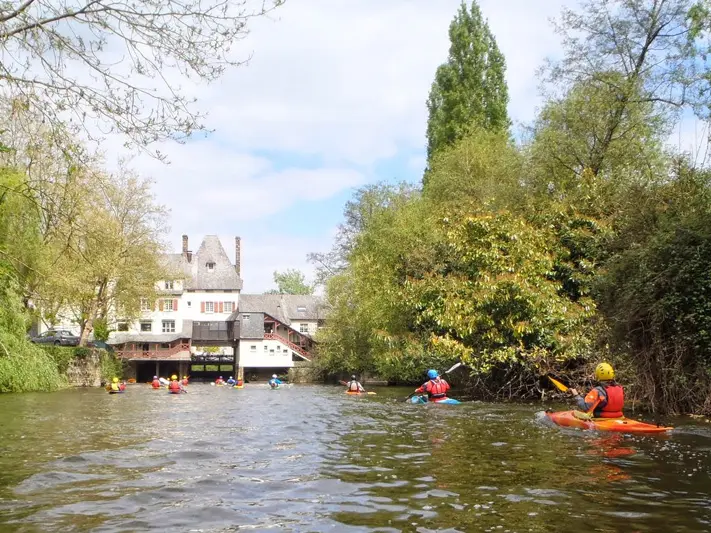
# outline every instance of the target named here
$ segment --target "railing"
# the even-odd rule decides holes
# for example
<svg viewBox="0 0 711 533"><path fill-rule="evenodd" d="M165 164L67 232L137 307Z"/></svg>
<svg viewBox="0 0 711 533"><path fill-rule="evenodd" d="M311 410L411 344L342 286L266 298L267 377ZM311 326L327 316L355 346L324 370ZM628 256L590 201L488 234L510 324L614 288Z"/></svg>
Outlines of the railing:
<svg viewBox="0 0 711 533"><path fill-rule="evenodd" d="M184 351L190 352L190 344L183 343L170 348L149 350L116 350L115 355L120 358L133 359L131 358L152 359L159 359L163 357L168 357Z"/></svg>
<svg viewBox="0 0 711 533"><path fill-rule="evenodd" d="M300 346L277 334L273 333L268 333L264 332L264 340L276 340L288 346L289 348L303 356L309 358L310 356L309 352Z"/></svg>

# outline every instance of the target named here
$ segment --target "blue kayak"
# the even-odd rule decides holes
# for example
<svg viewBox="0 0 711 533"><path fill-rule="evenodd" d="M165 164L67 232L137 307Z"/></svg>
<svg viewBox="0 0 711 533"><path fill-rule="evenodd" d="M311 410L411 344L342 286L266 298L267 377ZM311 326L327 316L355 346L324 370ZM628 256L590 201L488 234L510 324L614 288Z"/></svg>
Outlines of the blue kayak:
<svg viewBox="0 0 711 533"><path fill-rule="evenodd" d="M445 398L447 399L431 402L429 401L427 395L417 395L410 398L411 403L416 404L432 403L441 404L460 404L461 402L455 399L451 398Z"/></svg>

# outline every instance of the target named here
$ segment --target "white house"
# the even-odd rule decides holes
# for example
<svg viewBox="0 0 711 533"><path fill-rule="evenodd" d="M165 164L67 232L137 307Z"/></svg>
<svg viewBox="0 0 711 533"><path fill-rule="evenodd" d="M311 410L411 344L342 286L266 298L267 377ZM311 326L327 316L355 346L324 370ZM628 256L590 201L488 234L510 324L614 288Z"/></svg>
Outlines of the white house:
<svg viewBox="0 0 711 533"><path fill-rule="evenodd" d="M240 277L240 237L235 237L235 264L231 263L217 236L206 236L195 254L188 249L188 237L184 234L181 253L165 255L166 265L175 278L157 282L158 298L156 302L142 301L142 317L134 322L118 322L117 331L111 334L108 343L114 346L118 355L128 360L134 377L139 381L148 381L154 375L176 374L210 378L218 374L238 375L247 368L246 378L285 371L299 360L309 360L313 342L311 338L322 319L320 299L313 296L279 295L240 295L243 283Z"/></svg>

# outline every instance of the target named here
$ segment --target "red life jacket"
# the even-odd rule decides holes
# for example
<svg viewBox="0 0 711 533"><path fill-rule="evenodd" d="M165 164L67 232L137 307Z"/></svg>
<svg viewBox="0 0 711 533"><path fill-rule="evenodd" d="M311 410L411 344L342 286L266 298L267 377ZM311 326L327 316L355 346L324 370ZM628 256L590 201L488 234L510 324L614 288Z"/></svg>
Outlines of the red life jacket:
<svg viewBox="0 0 711 533"><path fill-rule="evenodd" d="M188 384L188 379L183 379L182 381L182 385L187 386Z"/></svg>
<svg viewBox="0 0 711 533"><path fill-rule="evenodd" d="M161 387L161 385L160 381L156 379L157 380L153 380L151 384L154 389L157 389Z"/></svg>
<svg viewBox="0 0 711 533"><path fill-rule="evenodd" d="M174 391L180 390L180 383L177 381L171 381L169 385L169 390Z"/></svg>
<svg viewBox="0 0 711 533"><path fill-rule="evenodd" d="M619 385L613 385L596 387L600 395L603 399L594 412L594 417L611 418L623 418L624 396L623 388Z"/></svg>
<svg viewBox="0 0 711 533"><path fill-rule="evenodd" d="M447 382L438 378L438 379L429 381L424 385L424 389L428 394L429 398L438 399L445 398L447 390L450 388Z"/></svg>

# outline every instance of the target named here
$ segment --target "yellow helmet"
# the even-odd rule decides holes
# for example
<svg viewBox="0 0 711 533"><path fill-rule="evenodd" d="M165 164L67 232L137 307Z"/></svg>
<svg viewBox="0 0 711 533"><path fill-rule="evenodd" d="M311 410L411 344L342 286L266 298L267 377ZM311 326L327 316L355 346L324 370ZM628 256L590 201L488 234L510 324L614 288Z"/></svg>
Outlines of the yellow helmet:
<svg viewBox="0 0 711 533"><path fill-rule="evenodd" d="M595 379L599 381L609 381L614 379L615 375L613 367L609 364L604 362L598 365L595 370Z"/></svg>
<svg viewBox="0 0 711 533"><path fill-rule="evenodd" d="M112 383L118 383L119 381L120 380L116 377L114 377L112 381L114 382Z"/></svg>
<svg viewBox="0 0 711 533"><path fill-rule="evenodd" d="M187 376L183 376L184 381L186 378L187 380Z"/></svg>
<svg viewBox="0 0 711 533"><path fill-rule="evenodd" d="M176 375L172 375L171 378L171 380L176 380L178 379Z"/></svg>

